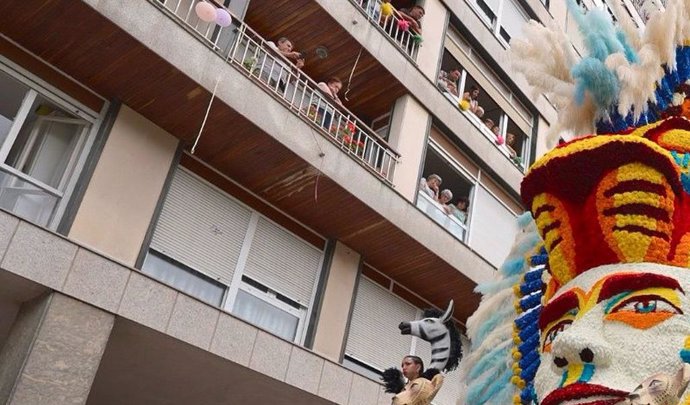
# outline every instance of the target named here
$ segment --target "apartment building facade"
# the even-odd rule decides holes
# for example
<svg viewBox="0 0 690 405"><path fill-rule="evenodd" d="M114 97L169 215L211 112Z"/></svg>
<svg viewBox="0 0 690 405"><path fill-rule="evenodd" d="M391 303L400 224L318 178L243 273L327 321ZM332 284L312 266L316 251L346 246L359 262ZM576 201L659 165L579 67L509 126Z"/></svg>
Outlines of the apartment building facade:
<svg viewBox="0 0 690 405"><path fill-rule="evenodd" d="M542 136L557 112L542 95L535 98L510 64L508 49L526 21L556 22L573 31L565 5L549 0L424 0L423 34L404 29L396 16L384 16L380 0L226 0L208 3L233 15L228 26L200 21L193 0L27 0L0 4L0 366L0 400L10 404L63 403L108 404L268 403L273 404L387 404L391 401L378 382L380 372L410 352L429 358L428 343L398 333L398 322L418 318L423 308L455 302L454 318L460 326L478 305L475 284L490 279L513 243L515 216L522 211L517 192L526 166L545 150ZM439 203L420 190L420 179L439 174L443 187L470 201L465 220L447 214ZM308 56L300 71L273 48L284 36ZM461 385L451 372L435 404L454 405ZM477 88L484 117L460 107L460 98L471 88ZM342 106L326 95L319 84L340 76ZM458 69L456 95L438 87L439 74ZM643 3L625 0L624 7L637 24L644 24ZM414 6L414 1L391 1L397 9Z"/></svg>

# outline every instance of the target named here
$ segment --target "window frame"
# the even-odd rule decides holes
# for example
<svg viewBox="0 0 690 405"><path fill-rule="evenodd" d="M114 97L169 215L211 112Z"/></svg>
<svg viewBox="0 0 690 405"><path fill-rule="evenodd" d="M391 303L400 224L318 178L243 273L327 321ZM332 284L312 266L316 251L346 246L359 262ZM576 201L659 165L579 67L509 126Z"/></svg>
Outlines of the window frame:
<svg viewBox="0 0 690 405"><path fill-rule="evenodd" d="M57 228L70 202L70 198L75 188L94 142L101 124L109 107L109 103L96 94L84 87L88 91L96 95L104 101L100 112L93 111L82 103L13 62L5 56L0 55L0 73L22 84L28 88L6 138L0 146L0 170L5 172L55 197L57 201L48 220L43 226L54 231ZM40 96L44 98L66 112L88 123L80 134L77 143L58 187L52 187L6 163L7 158L11 150L16 143L19 133L24 126L34 102ZM25 149L22 154L26 153Z"/></svg>
<svg viewBox="0 0 690 405"><path fill-rule="evenodd" d="M298 318L298 325L293 343L303 345L307 334L309 321L314 307L314 303L318 289L318 280L322 276L325 257L325 250L314 245L255 209L191 170L179 164L175 170L181 170L185 172L196 180L213 189L225 198L229 198L232 202L251 212L250 217L235 268L230 283L218 282L225 287L225 292L218 308L235 317L233 310L239 290L244 292ZM298 309L275 296L284 294L269 287L245 274L246 265L259 221L261 218L278 227L300 241L316 248L320 253L315 282L311 292L308 305L303 305L295 301L302 308ZM180 261L179 263L202 277L209 277L206 274ZM142 268L152 249L160 255L166 256L165 254L151 247L149 242L147 253L141 264ZM262 291L242 279L247 278L268 290L269 293ZM285 296L287 300L294 301L289 297Z"/></svg>

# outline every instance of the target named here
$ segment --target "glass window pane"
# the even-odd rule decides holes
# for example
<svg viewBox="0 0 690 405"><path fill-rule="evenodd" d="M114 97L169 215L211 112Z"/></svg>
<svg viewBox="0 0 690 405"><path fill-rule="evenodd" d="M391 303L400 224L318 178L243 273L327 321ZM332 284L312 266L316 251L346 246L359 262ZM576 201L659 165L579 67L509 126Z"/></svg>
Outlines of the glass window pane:
<svg viewBox="0 0 690 405"><path fill-rule="evenodd" d="M15 168L48 185L57 188L68 171L70 162L78 149L80 137L84 132L87 122L68 113L43 97L38 95L27 118L22 127L15 143L10 151L6 163Z"/></svg>
<svg viewBox="0 0 690 405"><path fill-rule="evenodd" d="M240 289L237 294L232 313L240 318L245 320L250 323L262 328L282 338L294 342L299 322L299 318L274 306L267 302L251 294Z"/></svg>
<svg viewBox="0 0 690 405"><path fill-rule="evenodd" d="M0 96L0 147L8 135L22 102L28 91L28 87L10 77L0 71Z"/></svg>
<svg viewBox="0 0 690 405"><path fill-rule="evenodd" d="M225 290L223 285L212 280L191 269L164 256L155 251L151 250L147 256L141 270L152 277L211 305L220 306Z"/></svg>
<svg viewBox="0 0 690 405"><path fill-rule="evenodd" d="M10 173L0 170L0 207L40 226L47 226L52 216L55 207L58 201L58 198L23 180Z"/></svg>

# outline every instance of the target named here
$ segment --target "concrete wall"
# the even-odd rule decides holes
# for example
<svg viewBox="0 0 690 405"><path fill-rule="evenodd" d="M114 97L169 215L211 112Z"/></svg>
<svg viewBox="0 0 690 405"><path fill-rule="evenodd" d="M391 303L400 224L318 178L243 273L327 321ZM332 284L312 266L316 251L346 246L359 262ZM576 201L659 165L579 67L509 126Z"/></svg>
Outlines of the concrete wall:
<svg viewBox="0 0 690 405"><path fill-rule="evenodd" d="M390 404L390 395L384 393L379 383L357 374L329 359L265 332L215 307L210 306L175 290L138 272L114 262L52 232L36 227L0 210L0 229L9 229L7 243L0 243L0 280L6 279L6 275L23 278L27 283L55 290L51 299L25 304L0 355L0 396L13 389L14 404L84 404L105 347L110 344L113 321L126 322L193 346L202 357L210 353L226 361L242 366L272 378L276 384L284 384L315 395L315 405L324 400L339 404L358 405ZM358 255L340 243L336 248L333 264L332 283L327 287L336 294L324 303L324 314L342 314L350 308L335 308L352 296L354 290L355 264L359 262ZM0 288L0 301L8 299L8 292ZM180 385L186 381L185 376L179 375Z"/></svg>
<svg viewBox="0 0 690 405"><path fill-rule="evenodd" d="M420 70L434 83L437 77L437 68L442 54L445 29L448 22L448 13L445 7L440 0L426 0L421 3L425 9L425 15L422 21L423 37L423 42L419 50L417 58L417 63Z"/></svg>
<svg viewBox="0 0 690 405"><path fill-rule="evenodd" d="M134 265L140 250L177 148L178 140L123 104L115 122L69 234L69 237L121 261L128 265Z"/></svg>
<svg viewBox="0 0 690 405"><path fill-rule="evenodd" d="M352 301L354 296L360 261L360 255L342 243L337 241L328 275L323 302L320 313L313 347L314 351L334 361L338 362L343 351Z"/></svg>
<svg viewBox="0 0 690 405"><path fill-rule="evenodd" d="M393 182L397 191L410 201L414 201L416 195L421 165L425 148L426 134L429 127L430 116L424 107L410 95L406 95L396 100L391 121L389 136L389 142L401 155L400 163L396 166L396 170Z"/></svg>
<svg viewBox="0 0 690 405"><path fill-rule="evenodd" d="M24 304L9 338L0 355L0 402L10 405L49 404L85 404L114 321L114 316L91 306L60 294L52 294Z"/></svg>

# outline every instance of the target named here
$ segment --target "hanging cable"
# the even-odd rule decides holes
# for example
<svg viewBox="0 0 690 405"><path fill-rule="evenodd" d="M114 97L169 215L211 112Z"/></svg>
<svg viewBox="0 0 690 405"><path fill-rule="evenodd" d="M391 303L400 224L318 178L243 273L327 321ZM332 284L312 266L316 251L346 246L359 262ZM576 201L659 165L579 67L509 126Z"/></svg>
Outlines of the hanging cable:
<svg viewBox="0 0 690 405"><path fill-rule="evenodd" d="M343 96L346 101L350 101L349 100L347 96L350 91L351 81L363 51L363 47L361 47L352 69L349 76L347 84L347 88Z"/></svg>

